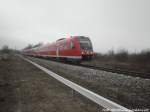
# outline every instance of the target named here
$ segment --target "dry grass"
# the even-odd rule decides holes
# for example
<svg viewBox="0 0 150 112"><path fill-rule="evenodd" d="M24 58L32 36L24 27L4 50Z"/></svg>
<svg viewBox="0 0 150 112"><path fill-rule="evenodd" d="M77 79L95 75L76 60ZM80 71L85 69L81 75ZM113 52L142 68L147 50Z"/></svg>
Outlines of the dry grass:
<svg viewBox="0 0 150 112"><path fill-rule="evenodd" d="M24 61L18 57L13 56L8 58L10 59L6 61L0 59L0 108L0 112L92 112L97 111L97 105L93 106L86 103L78 97L72 97L71 91L72 90L59 82L35 67L29 63Z"/></svg>
<svg viewBox="0 0 150 112"><path fill-rule="evenodd" d="M121 50L116 53L115 54L113 50L112 50L105 54L97 53L96 56L92 59L94 60L89 63L93 64L100 65L107 67L118 68L116 67L120 68L130 70L141 72L143 72L150 73L150 50L146 50L142 51L139 53L128 53L128 51L123 49L124 50Z"/></svg>

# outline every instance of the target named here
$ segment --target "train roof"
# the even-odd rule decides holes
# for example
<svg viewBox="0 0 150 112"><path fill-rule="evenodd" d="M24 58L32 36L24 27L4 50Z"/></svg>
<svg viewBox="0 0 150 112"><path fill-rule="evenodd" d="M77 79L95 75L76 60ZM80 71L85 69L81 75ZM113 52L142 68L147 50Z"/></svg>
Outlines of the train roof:
<svg viewBox="0 0 150 112"><path fill-rule="evenodd" d="M57 40L56 41L56 42L59 41L66 39L67 38L61 38Z"/></svg>

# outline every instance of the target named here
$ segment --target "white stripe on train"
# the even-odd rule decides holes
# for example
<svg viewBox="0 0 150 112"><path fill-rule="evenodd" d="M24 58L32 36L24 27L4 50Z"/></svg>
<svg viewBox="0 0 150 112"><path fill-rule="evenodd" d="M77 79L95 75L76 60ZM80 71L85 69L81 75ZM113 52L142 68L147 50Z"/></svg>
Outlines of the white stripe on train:
<svg viewBox="0 0 150 112"><path fill-rule="evenodd" d="M49 57L57 57L55 58L60 57L66 58L77 59L82 59L82 56L62 56L58 55L60 56L52 55L33 55L36 56Z"/></svg>

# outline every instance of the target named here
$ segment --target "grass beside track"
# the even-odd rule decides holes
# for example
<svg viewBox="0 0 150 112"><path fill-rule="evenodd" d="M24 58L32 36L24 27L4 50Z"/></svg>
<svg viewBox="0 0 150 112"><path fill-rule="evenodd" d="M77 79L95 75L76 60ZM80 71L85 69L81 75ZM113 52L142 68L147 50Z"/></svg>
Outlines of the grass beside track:
<svg viewBox="0 0 150 112"><path fill-rule="evenodd" d="M42 71L38 69L31 64L21 59L17 56L11 56L9 59L5 60L0 60L0 112L97 112L97 104L87 103L78 97L73 97L71 93L71 89L54 79Z"/></svg>

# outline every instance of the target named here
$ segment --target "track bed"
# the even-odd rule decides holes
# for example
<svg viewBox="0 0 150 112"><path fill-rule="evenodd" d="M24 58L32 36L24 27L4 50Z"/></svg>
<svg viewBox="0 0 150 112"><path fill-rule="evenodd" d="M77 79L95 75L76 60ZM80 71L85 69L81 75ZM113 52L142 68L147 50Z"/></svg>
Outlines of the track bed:
<svg viewBox="0 0 150 112"><path fill-rule="evenodd" d="M149 104L150 96L150 79L146 79L138 77L127 76L123 74L119 74L110 72L108 72L101 70L97 70L91 69L84 67L79 66L71 65L66 64L38 58L28 57L28 58L37 63L68 79L92 91L97 93L102 96L111 100L130 109L137 108L150 108L150 102Z"/></svg>

